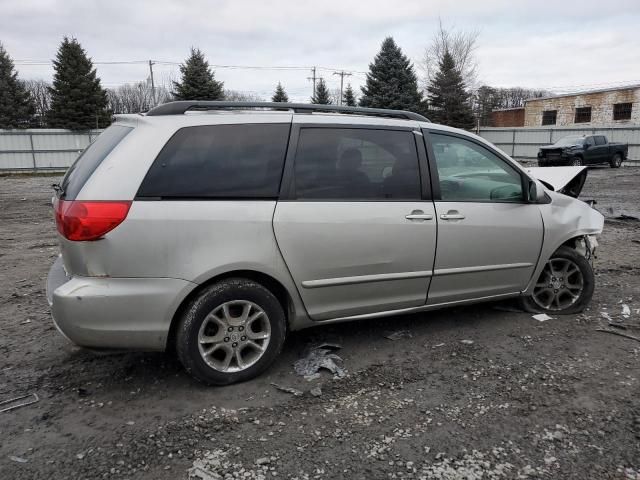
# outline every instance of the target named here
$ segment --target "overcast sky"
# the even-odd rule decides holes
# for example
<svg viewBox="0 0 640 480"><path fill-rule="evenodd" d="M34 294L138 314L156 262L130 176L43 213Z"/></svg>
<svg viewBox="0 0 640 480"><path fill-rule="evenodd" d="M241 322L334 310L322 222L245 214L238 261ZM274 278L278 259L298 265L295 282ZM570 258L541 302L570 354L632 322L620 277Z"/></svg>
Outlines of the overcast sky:
<svg viewBox="0 0 640 480"><path fill-rule="evenodd" d="M49 62L54 56L61 38L66 35L76 37L95 62L155 60L169 62L182 62L192 46L200 47L212 65L241 65L271 67L301 67L295 70L215 68L216 77L225 82L225 87L268 97L279 80L294 100L306 100L311 93L309 66L317 65L332 89L340 85L333 69L343 69L354 74L347 79L356 87L364 83L364 74L384 37L391 35L416 65L417 74L421 75L419 64L440 17L447 26L480 31L477 48L480 82L495 86L522 86L564 91L640 82L640 0L525 0L314 0L247 1L243 0L0 0L0 40L15 61L21 77L50 79L53 72L49 65L25 65L24 61ZM105 87L146 80L149 68L143 64L96 66ZM177 75L177 65L154 65L157 82L162 83Z"/></svg>

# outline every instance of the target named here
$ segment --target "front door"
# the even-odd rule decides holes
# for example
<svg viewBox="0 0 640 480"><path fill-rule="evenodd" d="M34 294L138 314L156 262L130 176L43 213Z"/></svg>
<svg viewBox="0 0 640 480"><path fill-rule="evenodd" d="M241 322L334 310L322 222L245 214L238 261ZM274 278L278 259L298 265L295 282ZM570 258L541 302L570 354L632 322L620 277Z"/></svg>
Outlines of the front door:
<svg viewBox="0 0 640 480"><path fill-rule="evenodd" d="M426 199L422 188L419 156L424 154L422 136L406 129L364 128L304 125L299 128L299 139L290 148L296 149L289 199L278 201L274 217L274 230L279 247L311 318L318 320L357 315L424 305L433 267L436 238L436 223L433 201Z"/></svg>
<svg viewBox="0 0 640 480"><path fill-rule="evenodd" d="M538 260L543 240L543 227L541 214L537 205L524 203L522 176L518 170L483 144L460 135L431 132L428 136L431 143L432 174L439 193L434 191L435 205L438 224L438 243L433 276L427 303L431 305L512 294L524 290L532 275Z"/></svg>

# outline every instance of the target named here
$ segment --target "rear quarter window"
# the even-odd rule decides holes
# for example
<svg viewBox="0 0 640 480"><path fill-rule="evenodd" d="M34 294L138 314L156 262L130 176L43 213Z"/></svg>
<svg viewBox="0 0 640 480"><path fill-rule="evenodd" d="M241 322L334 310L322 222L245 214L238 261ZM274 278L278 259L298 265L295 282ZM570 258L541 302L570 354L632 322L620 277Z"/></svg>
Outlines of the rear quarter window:
<svg viewBox="0 0 640 480"><path fill-rule="evenodd" d="M140 187L137 198L277 198L279 190L290 129L290 124L243 124L187 127L178 130L167 143L153 163Z"/></svg>
<svg viewBox="0 0 640 480"><path fill-rule="evenodd" d="M87 181L102 162L122 140L127 135L133 130L133 127L127 127L119 125L112 125L99 135L95 141L87 147L84 151L67 171L61 184L62 191L61 198L67 200L75 200L77 196Z"/></svg>

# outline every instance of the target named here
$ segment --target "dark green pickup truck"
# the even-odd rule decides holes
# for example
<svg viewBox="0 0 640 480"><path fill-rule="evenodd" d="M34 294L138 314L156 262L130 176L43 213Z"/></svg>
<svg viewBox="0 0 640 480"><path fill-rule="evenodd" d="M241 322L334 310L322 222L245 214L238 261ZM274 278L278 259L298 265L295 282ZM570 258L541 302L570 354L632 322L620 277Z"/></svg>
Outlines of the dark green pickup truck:
<svg viewBox="0 0 640 480"><path fill-rule="evenodd" d="M538 153L538 165L542 167L547 166L558 166L563 165L580 166L585 165L608 164L613 168L619 168L627 157L628 151L628 144L616 143L610 143L605 135L592 135L590 136L571 136L565 137L559 140L554 144L549 146L541 147Z"/></svg>

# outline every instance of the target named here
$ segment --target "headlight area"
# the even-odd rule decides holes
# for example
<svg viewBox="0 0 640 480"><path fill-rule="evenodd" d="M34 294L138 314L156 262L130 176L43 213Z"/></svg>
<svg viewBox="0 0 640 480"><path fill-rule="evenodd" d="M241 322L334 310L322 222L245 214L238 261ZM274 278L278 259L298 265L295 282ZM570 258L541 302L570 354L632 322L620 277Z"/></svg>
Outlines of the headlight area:
<svg viewBox="0 0 640 480"><path fill-rule="evenodd" d="M575 240L575 250L587 259L591 261L596 258L596 250L598 246L597 235L586 235Z"/></svg>

